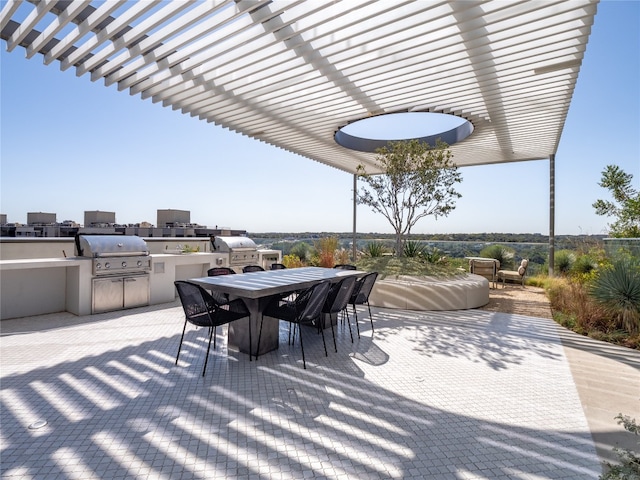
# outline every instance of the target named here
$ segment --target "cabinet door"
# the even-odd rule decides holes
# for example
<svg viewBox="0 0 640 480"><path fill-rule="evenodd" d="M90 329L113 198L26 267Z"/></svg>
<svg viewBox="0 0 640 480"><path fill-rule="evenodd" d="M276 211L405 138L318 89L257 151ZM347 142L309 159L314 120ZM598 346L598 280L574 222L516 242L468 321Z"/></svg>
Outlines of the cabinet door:
<svg viewBox="0 0 640 480"><path fill-rule="evenodd" d="M131 308L141 306L145 306L149 304L149 287L150 281L148 275L141 275L143 276L127 277L124 280L124 308Z"/></svg>
<svg viewBox="0 0 640 480"><path fill-rule="evenodd" d="M92 313L97 313L117 310L122 308L124 298L123 293L123 278L101 278L93 280L93 292Z"/></svg>

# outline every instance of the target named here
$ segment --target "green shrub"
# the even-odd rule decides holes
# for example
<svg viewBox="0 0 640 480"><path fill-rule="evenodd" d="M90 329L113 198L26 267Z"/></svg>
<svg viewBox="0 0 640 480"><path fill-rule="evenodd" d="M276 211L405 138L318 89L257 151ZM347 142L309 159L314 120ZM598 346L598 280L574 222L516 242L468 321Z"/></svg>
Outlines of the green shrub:
<svg viewBox="0 0 640 480"><path fill-rule="evenodd" d="M417 241L412 240L408 240L404 243L403 250L403 256L405 257L412 258L421 257L425 249L425 245Z"/></svg>
<svg viewBox="0 0 640 480"><path fill-rule="evenodd" d="M504 270L514 269L515 265L514 260L515 252L512 248L506 247L502 245L497 244L493 244L482 249L479 254L480 257L491 258L500 261L500 268Z"/></svg>
<svg viewBox="0 0 640 480"><path fill-rule="evenodd" d="M305 242L298 242L292 246L289 252L290 255L294 255L304 262L308 260L310 255L310 245Z"/></svg>
<svg viewBox="0 0 640 480"><path fill-rule="evenodd" d="M602 269L594 281L590 293L591 297L599 304L603 306L618 322L619 326L631 334L640 332L640 263L631 257L623 257L615 260L611 266Z"/></svg>
<svg viewBox="0 0 640 480"><path fill-rule="evenodd" d="M592 289L595 284L594 278L600 274L599 269L587 274L593 278L589 281L577 281L578 275L573 275L565 277L537 277L528 279L527 284L539 286L544 288L549 299L554 320L561 325L577 333L614 344L621 345L633 349L640 349L640 332L633 334L621 328L621 321L618 314L604 305L596 301L592 294Z"/></svg>
<svg viewBox="0 0 640 480"><path fill-rule="evenodd" d="M554 271L560 274L565 275L569 274L575 261L576 261L576 256L574 252L570 250L562 250L555 252L554 259Z"/></svg>
<svg viewBox="0 0 640 480"><path fill-rule="evenodd" d="M427 276L449 278L460 273L455 265L447 262L429 263L423 261L422 259L390 256L382 256L380 257L364 257L358 260L356 264L358 270L370 272L375 271L380 274L380 278L391 277L396 277L400 275L419 276L417 277Z"/></svg>
<svg viewBox="0 0 640 480"><path fill-rule="evenodd" d="M550 282L550 278L548 276L540 274L534 274L536 275L528 276L525 280L525 284L528 285L548 290Z"/></svg>
<svg viewBox="0 0 640 480"><path fill-rule="evenodd" d="M433 263L431 264L440 263L446 263L448 260L444 253L435 247L431 248L425 248L421 254L421 258L428 263Z"/></svg>
<svg viewBox="0 0 640 480"><path fill-rule="evenodd" d="M598 268L598 261L588 254L577 255L571 269L571 274L580 275L588 275L593 271Z"/></svg>
<svg viewBox="0 0 640 480"><path fill-rule="evenodd" d="M614 447L614 451L618 457L619 463L615 464L608 462L604 462L608 470L605 474L598 477L602 480L631 480L640 478L640 456L631 450ZM618 423L623 425L626 430L636 435L640 435L640 425L637 424L635 419L620 414L614 418L618 419Z"/></svg>
<svg viewBox="0 0 640 480"><path fill-rule="evenodd" d="M365 255L374 258L381 257L387 250L383 243L374 241L368 243L365 247Z"/></svg>
<svg viewBox="0 0 640 480"><path fill-rule="evenodd" d="M282 263L288 268L296 268L301 267L305 265L301 259L296 255L292 254L288 254L290 255L285 255L282 260Z"/></svg>

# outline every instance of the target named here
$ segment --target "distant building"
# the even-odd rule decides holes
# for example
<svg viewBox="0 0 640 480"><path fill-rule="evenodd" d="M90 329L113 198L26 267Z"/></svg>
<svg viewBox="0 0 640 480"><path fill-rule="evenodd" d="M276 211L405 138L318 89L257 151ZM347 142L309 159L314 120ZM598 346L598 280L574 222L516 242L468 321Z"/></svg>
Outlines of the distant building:
<svg viewBox="0 0 640 480"><path fill-rule="evenodd" d="M64 220L64 221L60 223L60 227L77 228L81 226L73 220Z"/></svg>
<svg viewBox="0 0 640 480"><path fill-rule="evenodd" d="M42 230L36 230L36 227L31 226L16 225L13 230L15 233L11 236L18 237L35 237L42 236Z"/></svg>
<svg viewBox="0 0 640 480"><path fill-rule="evenodd" d="M121 225L115 223L116 216L115 212L95 211L84 211L84 226L82 226L71 220L65 220L60 223L56 222L56 213L31 212L27 214L28 225L21 225L17 223L7 224L7 214L0 214L0 236L7 237L72 237L78 234L113 234L136 235L142 237L210 237L218 235L227 236L247 236L246 230L233 230L227 227L212 228L190 223L190 211L170 209L157 210L158 220L158 226L154 227L150 222L143 221L137 224Z"/></svg>
<svg viewBox="0 0 640 480"><path fill-rule="evenodd" d="M32 212L27 212L27 224L31 226L44 225L52 225L56 224L56 213Z"/></svg>
<svg viewBox="0 0 640 480"><path fill-rule="evenodd" d="M157 228L173 227L184 226L190 224L190 211L169 209L157 209Z"/></svg>
<svg viewBox="0 0 640 480"><path fill-rule="evenodd" d="M112 226L115 222L115 212L95 211L84 211L84 228L94 227L107 226Z"/></svg>

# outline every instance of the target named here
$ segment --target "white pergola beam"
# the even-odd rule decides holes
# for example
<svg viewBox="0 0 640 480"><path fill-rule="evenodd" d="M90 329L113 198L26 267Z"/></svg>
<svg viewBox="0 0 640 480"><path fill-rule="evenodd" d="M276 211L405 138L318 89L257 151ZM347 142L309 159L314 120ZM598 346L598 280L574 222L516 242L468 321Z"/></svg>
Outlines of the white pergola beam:
<svg viewBox="0 0 640 480"><path fill-rule="evenodd" d="M474 132L465 140L451 147L456 163L461 166L549 158L558 146L597 8L595 0L417 0L281 0L274 2L250 0L101 1L97 0L20 2L9 0L0 11L1 34L11 52L18 45L24 46L29 57L45 53L45 64L59 60L62 70L74 66L78 75L84 75L153 102L353 174L360 163L374 168L373 154L348 150L334 142L334 133L348 123L375 115L400 112L430 111L461 116L474 123Z"/></svg>
<svg viewBox="0 0 640 480"><path fill-rule="evenodd" d="M36 4L34 8L7 41L7 51L12 52L35 27L46 14L54 7L58 0L42 0Z"/></svg>

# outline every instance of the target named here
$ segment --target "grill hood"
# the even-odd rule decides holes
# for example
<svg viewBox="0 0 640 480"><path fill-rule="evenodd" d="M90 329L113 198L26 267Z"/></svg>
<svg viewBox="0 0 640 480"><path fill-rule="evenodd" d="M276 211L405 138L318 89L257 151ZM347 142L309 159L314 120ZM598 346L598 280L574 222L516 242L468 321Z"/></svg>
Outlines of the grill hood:
<svg viewBox="0 0 640 480"><path fill-rule="evenodd" d="M142 238L132 235L77 235L75 239L76 256L93 258L106 257L143 256L149 255L149 250L147 244Z"/></svg>
<svg viewBox="0 0 640 480"><path fill-rule="evenodd" d="M215 252L227 253L235 251L240 251L257 250L257 246L254 241L247 237L237 236L216 236L213 240L213 248Z"/></svg>

